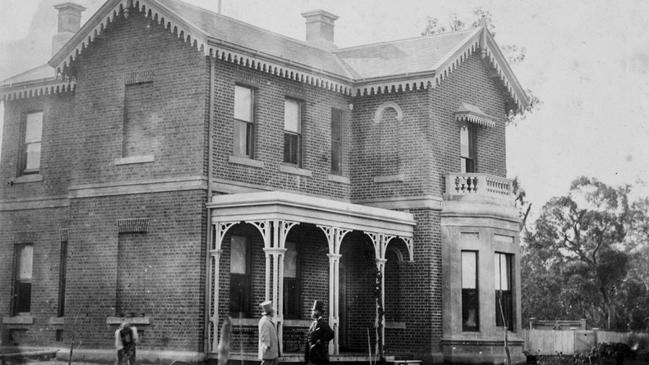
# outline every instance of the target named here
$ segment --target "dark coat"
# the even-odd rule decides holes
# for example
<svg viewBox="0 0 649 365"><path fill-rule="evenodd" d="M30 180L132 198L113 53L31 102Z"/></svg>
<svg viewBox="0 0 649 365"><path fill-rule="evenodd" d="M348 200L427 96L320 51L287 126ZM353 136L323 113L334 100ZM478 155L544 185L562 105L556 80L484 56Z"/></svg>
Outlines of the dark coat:
<svg viewBox="0 0 649 365"><path fill-rule="evenodd" d="M328 349L328 344L334 337L334 333L326 321L321 316L318 319L313 321L307 334L306 348L305 351L305 362L315 364L326 364L329 362Z"/></svg>

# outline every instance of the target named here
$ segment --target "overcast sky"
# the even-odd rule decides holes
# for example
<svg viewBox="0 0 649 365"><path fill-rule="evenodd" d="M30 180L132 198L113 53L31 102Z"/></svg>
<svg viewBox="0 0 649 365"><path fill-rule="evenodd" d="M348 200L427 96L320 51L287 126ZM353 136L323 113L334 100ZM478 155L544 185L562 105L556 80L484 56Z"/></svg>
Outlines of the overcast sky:
<svg viewBox="0 0 649 365"><path fill-rule="evenodd" d="M480 6L492 13L498 44L513 44L526 48L526 60L512 67L524 87L531 89L543 102L539 110L508 130L508 173L510 177L519 176L537 210L549 197L566 193L571 180L580 175L594 176L610 184L639 184L639 194L649 195L649 30L649 1L566 1L562 0L550 1L475 1L400 0L396 1L346 0L223 0L223 14L299 39L304 39L305 27L300 12L321 8L340 16L335 29L336 44L341 47L418 36L425 26L426 16L434 16L445 24L453 13L471 23L473 9ZM22 69L45 63L50 55L49 41L55 30L56 13L51 6L64 0L0 0L0 75L3 79ZM103 2L99 0L78 0L89 9L84 14L84 22ZM217 0L185 0L211 10L217 10ZM18 54L21 48L29 51Z"/></svg>

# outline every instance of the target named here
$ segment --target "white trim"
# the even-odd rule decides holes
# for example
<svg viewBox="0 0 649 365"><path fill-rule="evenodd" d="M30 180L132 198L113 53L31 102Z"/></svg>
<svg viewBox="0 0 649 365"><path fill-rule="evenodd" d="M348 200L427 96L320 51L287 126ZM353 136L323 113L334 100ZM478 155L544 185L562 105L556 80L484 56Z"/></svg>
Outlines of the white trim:
<svg viewBox="0 0 649 365"><path fill-rule="evenodd" d="M307 177L312 177L312 171L310 170L303 169L298 167L284 164L281 164L278 166L278 170L285 173Z"/></svg>
<svg viewBox="0 0 649 365"><path fill-rule="evenodd" d="M327 180L339 183L346 184L350 184L350 180L349 177L341 176L343 175L328 174L327 176Z"/></svg>
<svg viewBox="0 0 649 365"><path fill-rule="evenodd" d="M69 198L83 198L103 196L136 194L153 193L173 191L200 190L207 190L207 178L200 176L187 176L185 177L158 179L154 180L126 181L109 183L82 185L77 185L69 187Z"/></svg>
<svg viewBox="0 0 649 365"><path fill-rule="evenodd" d="M243 165L258 168L264 168L264 162L257 160L244 156L238 156L232 155L228 157L228 163Z"/></svg>
<svg viewBox="0 0 649 365"><path fill-rule="evenodd" d="M362 200L356 200L352 203L387 209L427 209L442 210L443 200L441 197L431 196L414 196L412 197L382 198Z"/></svg>
<svg viewBox="0 0 649 365"><path fill-rule="evenodd" d="M12 180L14 184L30 183L35 182L39 182L43 181L43 176L39 173L37 174L31 174L23 175L19 176Z"/></svg>
<svg viewBox="0 0 649 365"><path fill-rule="evenodd" d="M148 163L156 161L154 155L150 154L150 155L127 156L129 157L116 158L114 161L115 166L116 165L126 165L131 164Z"/></svg>
<svg viewBox="0 0 649 365"><path fill-rule="evenodd" d="M2 323L8 325L30 325L34 323L34 319L32 315L26 314L19 314L21 315L11 316L6 316L2 318Z"/></svg>
<svg viewBox="0 0 649 365"><path fill-rule="evenodd" d="M206 205L208 209L212 209L212 224L227 222L278 220L311 223L318 225L338 227L342 229L357 230L393 235L405 238L413 238L413 228L416 224L413 215L409 213L378 208L287 192L278 191L260 192L222 195L213 196L212 202Z"/></svg>
<svg viewBox="0 0 649 365"><path fill-rule="evenodd" d="M60 326L64 325L65 321L65 317L50 317L47 324L55 326Z"/></svg>
<svg viewBox="0 0 649 365"><path fill-rule="evenodd" d="M35 209L43 209L54 208L69 207L69 200L67 196L55 196L51 197L34 198L19 200L8 200L0 201L0 211L30 210Z"/></svg>
<svg viewBox="0 0 649 365"><path fill-rule="evenodd" d="M151 318L147 316L143 317L124 317L110 316L106 318L106 325L119 325L126 321L133 325L149 325L152 323Z"/></svg>

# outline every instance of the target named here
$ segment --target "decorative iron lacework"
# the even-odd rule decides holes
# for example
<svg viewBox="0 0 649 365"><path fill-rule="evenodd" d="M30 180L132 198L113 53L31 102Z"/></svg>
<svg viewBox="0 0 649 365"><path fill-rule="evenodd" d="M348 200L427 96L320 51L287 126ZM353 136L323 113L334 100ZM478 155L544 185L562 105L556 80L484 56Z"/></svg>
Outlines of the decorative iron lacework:
<svg viewBox="0 0 649 365"><path fill-rule="evenodd" d="M455 119L459 122L468 122L491 128L495 127L497 118L496 118L485 113L478 107L467 103L462 103L459 109L454 113Z"/></svg>
<svg viewBox="0 0 649 365"><path fill-rule="evenodd" d="M117 221L119 233L147 233L149 225L149 218L136 218L134 219L121 219Z"/></svg>

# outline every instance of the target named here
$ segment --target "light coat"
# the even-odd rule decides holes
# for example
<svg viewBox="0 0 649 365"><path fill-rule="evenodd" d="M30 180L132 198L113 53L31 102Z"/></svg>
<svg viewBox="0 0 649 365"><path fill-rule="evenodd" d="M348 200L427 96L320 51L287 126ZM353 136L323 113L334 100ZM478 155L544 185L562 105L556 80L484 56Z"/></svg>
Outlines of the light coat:
<svg viewBox="0 0 649 365"><path fill-rule="evenodd" d="M276 325L272 320L272 318L268 315L263 315L260 320L258 325L259 333L259 349L258 356L259 360L270 360L278 358L280 354L279 351L279 344Z"/></svg>

